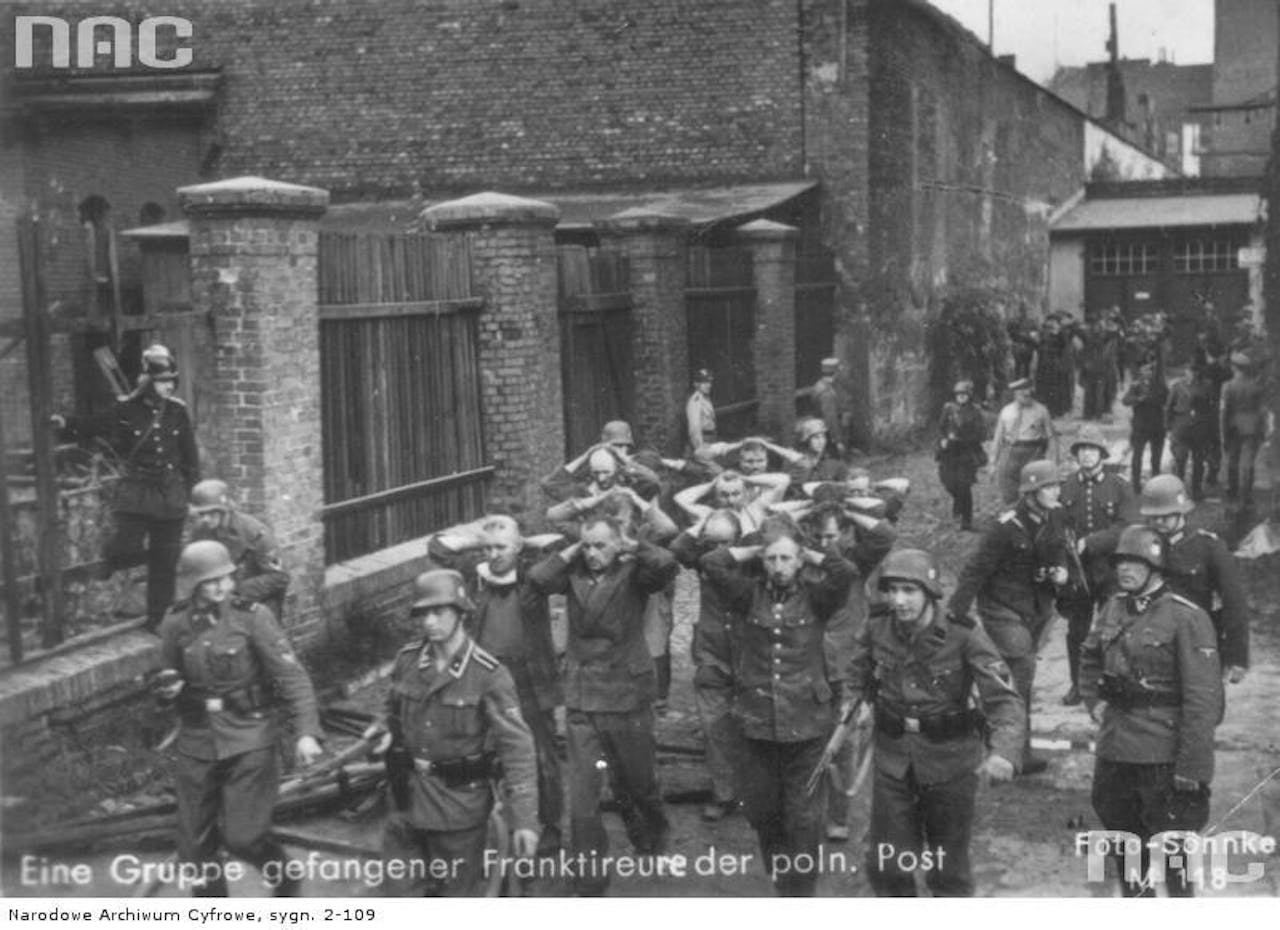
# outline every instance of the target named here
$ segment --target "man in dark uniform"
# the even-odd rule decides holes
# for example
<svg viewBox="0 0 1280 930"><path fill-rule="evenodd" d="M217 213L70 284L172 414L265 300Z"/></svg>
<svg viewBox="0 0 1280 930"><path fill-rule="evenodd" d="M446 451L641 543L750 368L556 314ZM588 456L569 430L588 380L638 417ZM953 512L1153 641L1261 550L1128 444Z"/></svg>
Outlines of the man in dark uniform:
<svg viewBox="0 0 1280 930"><path fill-rule="evenodd" d="M143 354L144 371L133 394L121 398L106 415L95 418L52 416L52 424L72 439L105 438L120 460L123 472L111 506L116 529L102 552L104 577L142 561L144 552L147 566L147 628L154 631L174 598L174 581L190 490L199 480L198 456L191 419L184 403L174 394L178 373L172 354L162 345L152 345Z"/></svg>
<svg viewBox="0 0 1280 930"><path fill-rule="evenodd" d="M1136 519L1133 495L1129 485L1120 474L1107 471L1104 465L1110 451L1097 427L1084 426L1070 447L1079 467L1063 481L1060 502L1071 545L1093 533L1108 527L1123 527ZM1058 599L1058 606L1068 623L1066 638L1071 687L1062 700L1065 705L1072 706L1080 703L1078 685L1079 651L1092 623L1094 611L1104 603L1111 589L1109 566L1105 559L1095 556L1074 565L1071 582Z"/></svg>
<svg viewBox="0 0 1280 930"><path fill-rule="evenodd" d="M835 381L839 370L839 359L832 357L821 359L821 376L811 389L810 395L816 414L826 425L828 434L832 439L837 455L843 459L845 451L845 418L840 414L838 389Z"/></svg>
<svg viewBox="0 0 1280 930"><path fill-rule="evenodd" d="M521 715L515 686L508 671L465 633L464 618L473 611L461 574L442 568L420 574L414 582L415 600L410 614L421 621L424 637L403 648L396 657L387 704L386 735L378 749L387 753L388 783L392 806L383 833L382 850L384 861L403 863L404 877L389 877L382 890L389 896L471 896L479 893L483 877L488 818L494 804L495 755L501 761L515 856L531 856L536 849L536 768L533 738ZM367 734L382 728L376 723Z"/></svg>
<svg viewBox="0 0 1280 930"><path fill-rule="evenodd" d="M495 656L512 675L525 722L532 732L537 758L540 852L547 853L559 848L564 801L561 765L555 746L555 708L563 702L551 632L550 612L547 600L530 582L528 574L538 551L526 542L514 517L495 515L433 535L428 542L428 556L433 563L462 572L474 597L475 609L468 622L468 631L482 649Z"/></svg>
<svg viewBox="0 0 1280 930"><path fill-rule="evenodd" d="M191 540L212 539L224 544L237 567L235 578L237 596L269 606L277 619L282 618L285 594L290 582L289 574L284 570L277 544L270 530L258 519L238 511L233 504L227 484L219 479L207 479L198 483L190 493L190 509L195 522Z"/></svg>
<svg viewBox="0 0 1280 930"><path fill-rule="evenodd" d="M883 564L878 584L887 602L876 607L856 640L849 678L849 698L862 701L875 715L875 775L867 869L872 888L881 896L914 896L916 883L905 864L930 856L934 867L925 872L933 896L972 896L973 886L968 855L978 778L1002 781L1012 778L1022 750L1026 723L1023 703L1012 684L1010 671L985 633L967 617L945 619L938 607L942 594L936 562L928 552L903 548L890 553ZM976 686L981 705L972 707L969 696ZM984 721L990 733L988 750L981 733Z"/></svg>
<svg viewBox="0 0 1280 930"><path fill-rule="evenodd" d="M844 603L857 569L839 556L805 549L793 533L765 534L765 545L722 549L703 556L700 563L705 578L724 601L730 620L734 715L744 739L740 782L745 813L758 836L766 869L770 871L778 895L811 896L816 891L816 866L826 801L824 792L808 793L805 782L821 758L833 722L842 671L827 667L826 636L831 619ZM758 558L763 564L762 576L746 575L738 565ZM822 570L816 580L801 574L806 563Z"/></svg>
<svg viewBox="0 0 1280 930"><path fill-rule="evenodd" d="M284 851L269 835L278 786L278 726L274 711L277 693L289 707L297 738L296 752L299 763L307 766L321 755L319 719L312 685L276 620L264 606L233 596L235 566L226 548L214 540L192 542L183 551L178 564L179 598L160 626L161 652L165 667L156 678L160 699L176 703L180 723L177 740L176 789L178 812L178 853L181 861L198 869L204 881L195 889L198 896L227 896L227 885L217 857L220 840L230 852L258 868L282 876L275 888L280 895L297 893L297 879L289 879Z"/></svg>
<svg viewBox="0 0 1280 930"><path fill-rule="evenodd" d="M1227 499L1232 500L1240 499L1247 507L1251 502L1257 454L1266 435L1267 404L1262 381L1256 376L1253 361L1246 353L1235 352L1230 359L1234 377L1223 388L1221 398L1221 432L1227 460Z"/></svg>
<svg viewBox="0 0 1280 930"><path fill-rule="evenodd" d="M607 851L607 839L599 806L601 779L607 767L631 842L640 855L661 853L669 828L657 785L653 702L656 696L656 671L645 638L645 609L650 596L664 590L679 570L672 554L651 544L631 539L613 517L589 516L582 523L579 541L534 566L527 577L542 595L563 594L567 597L569 637L564 681L571 812L571 845L574 855L592 856ZM579 894L603 895L609 876L591 873L574 877Z"/></svg>
<svg viewBox="0 0 1280 930"><path fill-rule="evenodd" d="M1082 653L1080 687L1092 718L1100 724L1092 795L1094 808L1105 828L1129 832L1141 839L1140 868L1121 872L1121 889L1126 896L1155 896L1148 873L1151 837L1166 831L1201 830L1207 822L1214 763L1214 730L1222 714L1222 685L1215 634L1206 612L1165 585L1166 547L1164 539L1150 527L1132 526L1122 532L1114 555L1119 592L1106 603L1086 641ZM1170 897L1193 895L1184 855L1169 847L1161 842L1168 867L1164 876Z"/></svg>
<svg viewBox="0 0 1280 930"><path fill-rule="evenodd" d="M1022 757L1018 761L1022 774L1035 774L1047 768L1046 760L1030 756L1030 709L1038 648L1045 628L1053 614L1057 589L1068 582L1070 555L1058 502L1061 482L1055 465L1042 459L1024 466L1020 476L1021 499L1015 509L1002 513L994 525L983 534L978 547L964 567L949 606L949 613L958 619L966 616L975 599L984 628L1011 671L1016 689L1023 700L1027 718L1026 740Z"/></svg>

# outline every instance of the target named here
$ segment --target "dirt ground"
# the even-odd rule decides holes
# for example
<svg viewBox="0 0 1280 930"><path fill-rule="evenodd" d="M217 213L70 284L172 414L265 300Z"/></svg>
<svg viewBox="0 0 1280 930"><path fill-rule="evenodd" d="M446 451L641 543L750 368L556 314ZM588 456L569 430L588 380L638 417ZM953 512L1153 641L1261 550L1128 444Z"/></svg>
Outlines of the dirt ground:
<svg viewBox="0 0 1280 930"><path fill-rule="evenodd" d="M1086 860L1075 852L1078 833L1097 826L1089 798L1093 758L1088 744L1093 732L1084 709L1060 705L1067 683L1063 621L1048 632L1039 665L1032 723L1036 746L1051 762L1047 773L984 789L978 801L972 857L979 896L1066 897L1110 896L1112 884L1086 880ZM659 720L660 776L673 828L670 854L686 857L686 875L615 878L609 893L618 896L771 896L753 833L739 813L711 825L700 820L700 804L708 784L699 757L688 751L701 745L692 694L689 640L697 602L696 578L684 571L678 582L673 650L676 674L668 710ZM1241 564L1249 586L1252 609L1253 667L1244 683L1229 687L1226 717L1217 732L1217 765L1210 821L1224 831L1245 829L1270 838L1280 832L1280 776L1261 785L1280 765L1280 747L1273 716L1280 699L1280 555ZM874 476L908 476L913 486L899 526L901 542L935 550L950 582L977 541L976 534L958 532L948 516L950 503L938 483L932 457L926 451L873 460ZM870 789L852 802L850 842L823 845L826 872L818 885L823 896L866 896L871 893L863 869ZM126 895L131 888L110 879L110 864L121 850L73 858L90 863L95 877L89 884L24 882L14 863L8 863L3 874L5 895ZM381 817L376 809L361 816L331 816L289 825L291 829L376 851ZM1252 864L1262 866L1259 879L1199 890L1203 896L1275 896L1280 882L1280 858L1247 851L1230 859L1230 873L1243 876ZM377 894L376 887L354 878L339 880L318 877L305 882L305 893L312 896L363 896ZM1210 498L1195 513L1195 524L1220 529L1227 517L1220 501ZM567 894L567 884L557 879L536 879L517 889L529 897ZM989 472L979 481L978 508L989 519L998 510ZM631 852L617 816L607 816L613 853ZM1121 414L1104 427L1119 452L1125 452L1126 425ZM263 894L257 878L233 883L234 895ZM1074 433L1079 423L1068 418L1060 424L1065 435ZM144 861L162 861L164 852L138 853ZM159 891L163 897L180 893L171 885ZM364 702L377 701L372 691ZM336 858L320 852L319 860Z"/></svg>

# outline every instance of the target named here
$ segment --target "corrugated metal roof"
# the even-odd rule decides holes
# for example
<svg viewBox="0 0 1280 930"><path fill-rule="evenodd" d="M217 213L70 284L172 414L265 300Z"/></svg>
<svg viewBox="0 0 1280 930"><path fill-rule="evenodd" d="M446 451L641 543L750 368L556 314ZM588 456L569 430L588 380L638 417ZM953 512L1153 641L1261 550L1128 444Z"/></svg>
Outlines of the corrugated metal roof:
<svg viewBox="0 0 1280 930"><path fill-rule="evenodd" d="M1254 225L1262 222L1262 197L1255 193L1229 194L1101 199L1083 201L1052 224L1052 233L1101 230L1236 225Z"/></svg>

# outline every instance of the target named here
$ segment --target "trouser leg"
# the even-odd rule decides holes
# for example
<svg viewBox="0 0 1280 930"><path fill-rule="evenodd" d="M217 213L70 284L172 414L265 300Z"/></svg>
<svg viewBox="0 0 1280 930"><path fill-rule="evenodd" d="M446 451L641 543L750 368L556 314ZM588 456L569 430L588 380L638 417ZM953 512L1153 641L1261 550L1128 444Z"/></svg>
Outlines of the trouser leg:
<svg viewBox="0 0 1280 930"><path fill-rule="evenodd" d="M1150 476L1153 477L1160 474L1165 442L1165 434L1161 433L1152 436L1150 440L1151 453L1151 459Z"/></svg>
<svg viewBox="0 0 1280 930"><path fill-rule="evenodd" d="M1251 500L1255 476L1255 463L1260 445L1260 439L1256 434L1242 437L1240 445L1240 492L1245 503Z"/></svg>
<svg viewBox="0 0 1280 930"><path fill-rule="evenodd" d="M761 850L763 865L768 872L775 857L781 852L783 844L781 777L778 743L744 738L739 791L743 806L744 815L756 833Z"/></svg>
<svg viewBox="0 0 1280 930"><path fill-rule="evenodd" d="M1116 868L1123 896L1128 897L1154 897L1154 890L1147 882L1149 859L1141 813L1141 800L1135 766L1096 759L1092 791L1092 805L1105 829L1135 836L1139 841L1125 854L1112 853L1107 856Z"/></svg>
<svg viewBox="0 0 1280 930"><path fill-rule="evenodd" d="M542 827L554 826L558 831L563 816L564 806L563 776L561 761L555 747L555 723L554 708L544 708L540 705L527 664L520 660L504 659L503 663L510 671L514 680L522 714L531 731L534 740L537 769L538 813L539 822Z"/></svg>
<svg viewBox="0 0 1280 930"><path fill-rule="evenodd" d="M589 860L593 855L603 856L608 848L607 834L604 828L600 806L601 781L603 772L598 763L609 764L591 714L570 709L566 717L570 802L570 847L574 856L585 855ZM585 895L602 895L607 887L607 878L596 876L578 876L575 881L575 891Z"/></svg>
<svg viewBox="0 0 1280 930"><path fill-rule="evenodd" d="M920 789L920 800L924 829L926 848L934 853L933 867L926 870L926 881L934 897L952 896L967 897L974 895L969 855L977 781L976 773L968 772L959 777L941 784L925 786Z"/></svg>
<svg viewBox="0 0 1280 930"><path fill-rule="evenodd" d="M196 759L179 753L175 768L175 789L177 812L177 850L179 861L195 867L203 875L219 875L216 879L197 886L193 892L198 896L227 896L226 880L220 874L218 852L221 840L218 828L218 817L222 794L222 766L218 761Z"/></svg>
<svg viewBox="0 0 1280 930"><path fill-rule="evenodd" d="M737 727L730 713L731 694L724 685L714 686L700 685L695 682L694 696L705 740L707 769L711 780L713 801L721 803L731 803L737 796L735 780L737 749Z"/></svg>
<svg viewBox="0 0 1280 930"><path fill-rule="evenodd" d="M1066 644L1070 678L1073 687L1078 686L1079 678L1080 649L1091 626L1093 614L1093 600L1087 596L1077 596L1060 603L1060 609L1067 619Z"/></svg>
<svg viewBox="0 0 1280 930"><path fill-rule="evenodd" d="M385 878L381 885L381 894L390 897L423 897L428 891L427 873L428 855L426 831L414 828L400 812L393 811L385 821L381 843L381 855L384 865Z"/></svg>
<svg viewBox="0 0 1280 930"><path fill-rule="evenodd" d="M1034 651L1028 655L1003 657L1010 670L1015 689L1023 701L1026 712L1026 733L1023 751L1023 763L1031 758L1031 713L1032 693L1036 668L1036 657Z"/></svg>
<svg viewBox="0 0 1280 930"><path fill-rule="evenodd" d="M809 897L815 894L819 865L818 860L824 814L827 804L823 791L808 792L805 787L809 776L820 761L826 740L816 739L784 744L781 773L783 842L788 858L789 870L775 881L778 894L790 897Z"/></svg>
<svg viewBox="0 0 1280 930"><path fill-rule="evenodd" d="M279 776L277 748L273 745L266 748L250 751L225 760L227 767L222 792L225 843L230 852L266 873L277 894L283 896L296 894L299 882L284 878L288 861L283 848L270 837L274 808L278 793Z"/></svg>
<svg viewBox="0 0 1280 930"><path fill-rule="evenodd" d="M629 837L637 853L643 855L659 853L665 841L669 828L656 776L656 745L652 710L647 707L632 712L611 714L596 714L597 731L608 763L616 800L621 808Z"/></svg>
<svg viewBox="0 0 1280 930"><path fill-rule="evenodd" d="M1225 444L1227 479L1227 492L1229 496L1236 496L1239 491L1239 467L1242 445L1240 436L1233 435L1226 439Z"/></svg>
<svg viewBox="0 0 1280 930"><path fill-rule="evenodd" d="M875 895L882 897L912 897L917 894L913 874L900 867L904 864L901 853L919 853L923 828L920 803L913 780L909 777L900 779L886 773L877 766L874 771L871 819L867 853L868 878Z"/></svg>
<svg viewBox="0 0 1280 930"><path fill-rule="evenodd" d="M1131 435L1131 470L1132 486L1136 492L1141 489L1142 458L1147 446L1147 440L1145 436Z"/></svg>
<svg viewBox="0 0 1280 930"><path fill-rule="evenodd" d="M104 576L108 576L116 571L142 563L145 557L148 520L144 515L116 511L113 515L114 529L105 543L102 554Z"/></svg>
<svg viewBox="0 0 1280 930"><path fill-rule="evenodd" d="M176 569L181 547L183 519L171 520L148 520L147 565L147 624L149 629L155 629L175 599Z"/></svg>

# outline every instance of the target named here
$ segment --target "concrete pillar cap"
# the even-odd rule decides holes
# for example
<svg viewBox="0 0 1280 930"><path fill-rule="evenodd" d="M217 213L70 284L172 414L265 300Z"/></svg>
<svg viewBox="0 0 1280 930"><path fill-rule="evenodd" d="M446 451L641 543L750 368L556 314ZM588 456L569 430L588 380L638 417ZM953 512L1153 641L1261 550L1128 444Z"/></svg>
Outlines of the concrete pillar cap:
<svg viewBox="0 0 1280 930"><path fill-rule="evenodd" d="M555 226L561 216L559 208L548 202L489 191L429 206L418 215L428 229L439 230L489 226Z"/></svg>
<svg viewBox="0 0 1280 930"><path fill-rule="evenodd" d="M737 227L735 233L741 239L752 241L783 241L797 238L799 234L798 228L793 226L764 219L758 219Z"/></svg>
<svg viewBox="0 0 1280 930"><path fill-rule="evenodd" d="M329 193L323 189L251 176L245 176L203 184L182 187L177 190L180 206L190 216L247 215L297 217L318 217L326 211L329 201Z"/></svg>
<svg viewBox="0 0 1280 930"><path fill-rule="evenodd" d="M692 223L689 218L644 207L632 207L596 221L595 225L599 231L608 234L623 235L644 232L684 232L691 228Z"/></svg>

